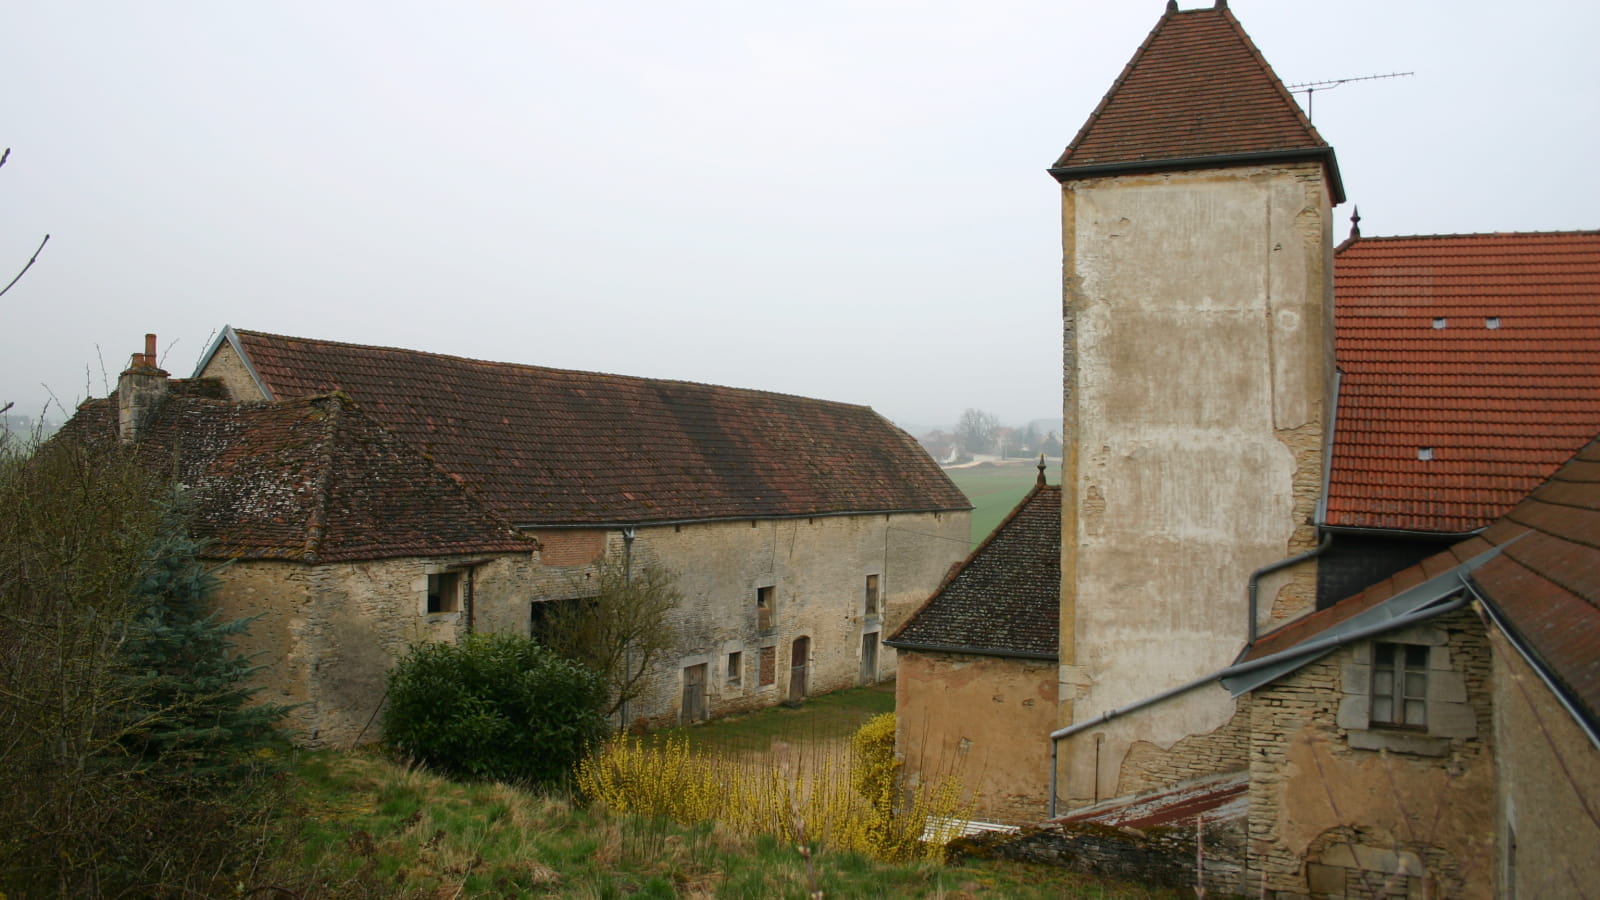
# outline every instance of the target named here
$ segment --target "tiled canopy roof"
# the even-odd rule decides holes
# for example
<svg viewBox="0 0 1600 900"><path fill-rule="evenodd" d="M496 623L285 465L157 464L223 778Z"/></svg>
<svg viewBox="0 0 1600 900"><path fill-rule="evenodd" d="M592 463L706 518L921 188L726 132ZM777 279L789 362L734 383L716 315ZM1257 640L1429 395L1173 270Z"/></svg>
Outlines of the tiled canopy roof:
<svg viewBox="0 0 1600 900"><path fill-rule="evenodd" d="M914 616L886 643L897 648L1047 659L1058 659L1061 529L1061 492L1059 486L1038 485Z"/></svg>
<svg viewBox="0 0 1600 900"><path fill-rule="evenodd" d="M170 468L176 455L176 476L192 493L195 536L209 542L204 555L213 558L280 559L309 562L532 551L537 545L494 516L401 439L391 435L345 397L324 396L273 403L238 404L196 396L191 383L178 382L140 438L139 451L155 465ZM82 405L62 435L116 440L116 395Z"/></svg>
<svg viewBox="0 0 1600 900"><path fill-rule="evenodd" d="M1059 178L1073 177L1076 171L1174 162L1203 165L1206 158L1297 156L1327 160L1335 203L1343 200L1331 151L1226 7L1180 11L1172 4L1051 170Z"/></svg>
<svg viewBox="0 0 1600 900"><path fill-rule="evenodd" d="M497 512L519 525L582 525L845 513L969 509L970 503L912 438L867 407L752 390L481 361L414 351L228 330L273 398L283 398L343 390L377 420L423 452Z"/></svg>
<svg viewBox="0 0 1600 900"><path fill-rule="evenodd" d="M1497 546L1501 552L1471 573L1472 585L1560 688L1586 715L1591 725L1600 725L1600 438L1590 442L1515 507L1480 533L1339 603L1264 635L1244 658L1254 659L1296 646L1420 583Z"/></svg>
<svg viewBox="0 0 1600 900"><path fill-rule="evenodd" d="M1354 239L1336 254L1336 356L1342 375L1325 522L1333 526L1447 533L1475 530L1508 510L1600 429L1600 231Z"/></svg>

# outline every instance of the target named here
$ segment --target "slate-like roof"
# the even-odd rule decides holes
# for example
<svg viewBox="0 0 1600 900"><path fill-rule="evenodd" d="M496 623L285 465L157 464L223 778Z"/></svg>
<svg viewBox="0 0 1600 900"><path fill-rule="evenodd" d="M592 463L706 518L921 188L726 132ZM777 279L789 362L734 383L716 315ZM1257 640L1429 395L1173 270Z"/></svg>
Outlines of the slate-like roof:
<svg viewBox="0 0 1600 900"><path fill-rule="evenodd" d="M351 395L376 420L423 452L500 514L519 525L586 525L895 511L966 510L971 505L915 440L867 407L753 390L482 361L417 351L340 343L228 329L272 397L287 398L339 390Z"/></svg>
<svg viewBox="0 0 1600 900"><path fill-rule="evenodd" d="M1102 167L1138 167L1165 168L1180 160L1185 166L1244 162L1251 158L1301 158L1326 160L1334 203L1344 200L1332 153L1227 7L1178 11L1174 3L1168 9L1050 171L1059 179L1095 174Z"/></svg>
<svg viewBox="0 0 1600 900"><path fill-rule="evenodd" d="M962 563L933 597L885 643L896 648L1057 660L1058 656L1061 531L1061 487L1040 484L1018 504L1005 521Z"/></svg>
<svg viewBox="0 0 1600 900"><path fill-rule="evenodd" d="M1518 504L1484 531L1339 603L1264 635L1243 659L1254 659L1296 646L1407 589L1497 546L1502 551L1471 573L1470 580L1478 592L1594 726L1600 723L1600 440L1592 440Z"/></svg>
<svg viewBox="0 0 1600 900"><path fill-rule="evenodd" d="M1336 358L1342 374L1325 519L1328 525L1452 534L1473 531L1506 512L1600 430L1600 232L1459 235L1353 239L1336 254ZM1431 459L1418 459L1422 448L1431 448Z"/></svg>
<svg viewBox="0 0 1600 900"><path fill-rule="evenodd" d="M530 551L538 545L492 514L409 445L385 430L345 396L310 397L275 403L235 403L210 398L181 381L177 383L138 441L139 451L156 466L175 467L178 480L192 492L195 536L210 542L204 553L209 558L279 559L311 562ZM116 395L83 404L62 432L62 437L116 440Z"/></svg>

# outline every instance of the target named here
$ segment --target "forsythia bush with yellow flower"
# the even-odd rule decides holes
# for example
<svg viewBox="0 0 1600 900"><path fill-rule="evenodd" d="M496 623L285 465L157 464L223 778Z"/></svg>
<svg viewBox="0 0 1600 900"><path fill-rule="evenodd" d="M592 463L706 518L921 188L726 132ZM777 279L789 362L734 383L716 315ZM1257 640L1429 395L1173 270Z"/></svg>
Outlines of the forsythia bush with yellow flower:
<svg viewBox="0 0 1600 900"><path fill-rule="evenodd" d="M921 841L927 822L960 820L970 816L970 802L963 803L960 780L950 776L914 790L903 790L894 753L894 715L890 713L873 718L856 733L848 751L807 757L778 746L764 759L747 760L692 751L680 736L655 746L627 736L609 741L599 754L579 764L576 784L587 798L622 813L667 818L686 825L714 820L743 835L771 834L787 842L813 842L837 849L856 851L884 861L943 858L943 840Z"/></svg>

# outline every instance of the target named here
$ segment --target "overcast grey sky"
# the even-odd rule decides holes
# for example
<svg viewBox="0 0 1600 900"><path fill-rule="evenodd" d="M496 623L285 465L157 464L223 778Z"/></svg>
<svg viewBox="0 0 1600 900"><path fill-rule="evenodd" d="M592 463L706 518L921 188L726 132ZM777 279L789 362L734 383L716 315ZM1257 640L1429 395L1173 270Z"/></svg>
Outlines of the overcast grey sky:
<svg viewBox="0 0 1600 900"><path fill-rule="evenodd" d="M51 392L69 407L111 382L149 330L160 334L165 368L187 377L211 334L224 326L562 367L762 388L870 405L902 425L938 425L977 405L1010 422L1060 414L1059 195L1047 169L1162 13L1164 0L585 3L205 2L15 2L0 12L0 144L14 149L0 176L0 283L11 278L47 231L53 236L37 264L1 302L0 397L35 415ZM1368 234L1600 228L1597 101L1600 6L1592 3L1234 0L1231 8L1286 83L1412 70L1416 76L1349 85L1315 96L1315 123L1337 150L1346 187Z"/></svg>

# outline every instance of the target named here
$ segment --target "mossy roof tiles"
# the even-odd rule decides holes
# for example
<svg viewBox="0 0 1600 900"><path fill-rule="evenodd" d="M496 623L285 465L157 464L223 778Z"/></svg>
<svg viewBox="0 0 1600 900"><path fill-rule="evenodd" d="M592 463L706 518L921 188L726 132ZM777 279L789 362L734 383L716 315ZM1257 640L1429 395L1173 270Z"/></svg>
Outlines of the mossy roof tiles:
<svg viewBox="0 0 1600 900"><path fill-rule="evenodd" d="M171 469L190 494L196 536L207 541L208 558L278 559L317 562L530 551L538 546L491 512L404 441L387 431L345 396L318 396L279 402L238 404L210 399L178 382L139 439L139 451L155 465ZM116 395L84 404L63 431L65 437L116 440Z"/></svg>
<svg viewBox="0 0 1600 900"><path fill-rule="evenodd" d="M902 511L965 510L971 504L910 436L867 407L762 391L476 360L416 351L229 330L270 395L279 399L341 390L353 397L375 420L422 452L499 514L521 526L588 525Z"/></svg>
<svg viewBox="0 0 1600 900"><path fill-rule="evenodd" d="M1061 531L1061 487L1037 484L990 536L957 568L928 602L886 643L897 648L1045 659L1058 658Z"/></svg>

